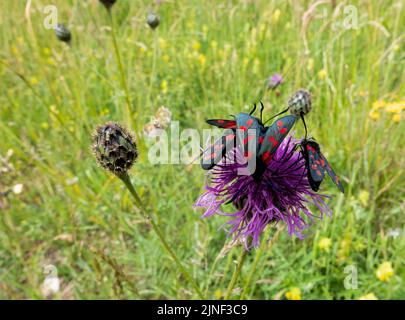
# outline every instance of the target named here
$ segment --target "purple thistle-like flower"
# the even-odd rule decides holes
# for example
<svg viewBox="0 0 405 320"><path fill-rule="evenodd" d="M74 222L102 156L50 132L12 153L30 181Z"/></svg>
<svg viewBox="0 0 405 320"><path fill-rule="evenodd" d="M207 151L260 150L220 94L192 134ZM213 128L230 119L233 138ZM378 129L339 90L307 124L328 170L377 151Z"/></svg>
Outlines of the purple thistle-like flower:
<svg viewBox="0 0 405 320"><path fill-rule="evenodd" d="M331 216L332 212L323 200L329 196L316 193L311 190L307 180L305 162L300 152L296 151L296 144L301 142L289 136L282 142L260 179L254 179L251 175L238 175L238 169L244 167L240 151L236 148L230 151L228 158L236 157L234 161L221 162L211 170L211 184L206 186L206 192L198 198L194 206L206 208L203 218L217 214L231 217L227 224L231 226L227 231L236 239L242 236L246 249L259 246L259 238L267 225L281 221L287 224L289 235L295 235L299 238L303 238L302 231L308 227L315 218L322 218L324 214ZM221 211L221 206L231 201L238 211L231 213ZM307 206L312 203L321 211L319 216L314 215Z"/></svg>
<svg viewBox="0 0 405 320"><path fill-rule="evenodd" d="M268 80L268 89L274 90L280 85L284 82L284 80L281 74L277 73L274 73Z"/></svg>

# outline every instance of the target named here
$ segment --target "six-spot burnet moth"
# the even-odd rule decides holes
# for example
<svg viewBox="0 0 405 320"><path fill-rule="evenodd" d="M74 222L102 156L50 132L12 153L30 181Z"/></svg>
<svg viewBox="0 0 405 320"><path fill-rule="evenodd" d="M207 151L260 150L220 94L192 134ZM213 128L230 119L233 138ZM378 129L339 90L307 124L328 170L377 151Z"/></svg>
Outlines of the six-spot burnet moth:
<svg viewBox="0 0 405 320"><path fill-rule="evenodd" d="M202 156L201 165L204 170L208 170L212 168L225 157L227 152L236 146L241 152L246 160L256 160L256 167L254 173L254 177L259 177L270 162L276 150L293 126L297 118L293 115L289 115L278 119L270 126L264 126L261 119L257 118L252 115L256 109L256 104L253 109L249 114L245 113L239 113L234 120L218 119L213 119L207 120L208 124L225 129L225 131L221 139L217 140L212 146L204 151ZM261 102L261 118L264 107ZM253 148L249 147L253 144Z"/></svg>
<svg viewBox="0 0 405 320"><path fill-rule="evenodd" d="M226 156L227 151L235 147L239 148L246 159L248 160L255 156L256 166L253 176L255 179L260 177L271 160L279 145L287 135L293 126L299 115L302 120L305 130L305 137L299 144L305 163L307 173L308 181L312 190L318 191L320 185L324 178L326 171L340 191L344 194L344 188L338 177L320 150L319 144L312 139L307 139L307 127L303 116L310 110L311 101L309 93L304 90L299 90L295 95L299 95L300 107L295 109L294 115L285 116L274 121L272 125L266 127L264 124L275 117L291 109L291 113L296 99L290 99L288 108L282 112L272 117L263 123L261 119L262 118L263 104L261 104L260 120L252 115L256 109L256 104L249 114L243 113L239 113L234 120L218 119L213 119L207 120L208 124L225 129L223 136L210 147L203 152L201 163L203 169L207 170L211 169ZM253 151L248 147L249 142L254 139L255 141ZM304 111L302 104L308 104L308 111Z"/></svg>

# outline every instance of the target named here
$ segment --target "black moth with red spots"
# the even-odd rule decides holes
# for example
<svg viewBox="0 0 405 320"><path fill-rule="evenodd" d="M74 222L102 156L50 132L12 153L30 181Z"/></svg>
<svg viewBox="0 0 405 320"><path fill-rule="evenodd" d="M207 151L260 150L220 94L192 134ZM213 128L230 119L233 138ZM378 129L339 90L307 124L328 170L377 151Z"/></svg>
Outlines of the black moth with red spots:
<svg viewBox="0 0 405 320"><path fill-rule="evenodd" d="M312 190L317 191L319 190L319 187L324 178L326 171L334 183L342 193L344 193L344 189L342 184L339 178L335 173L320 150L319 144L312 139L304 139L300 145L302 154L305 160L306 164L307 174L308 180Z"/></svg>
<svg viewBox="0 0 405 320"><path fill-rule="evenodd" d="M207 120L208 124L221 128L226 129L223 136L214 143L211 147L204 151L202 156L201 165L204 170L208 170L214 167L226 154L226 152L237 146L248 161L255 156L256 158L256 169L254 173L255 178L260 177L271 160L277 149L281 143L293 126L297 118L293 115L286 116L278 119L270 126L265 127L260 119L246 113L241 113L236 116L236 120L214 119ZM255 138L254 148L252 150L252 142Z"/></svg>

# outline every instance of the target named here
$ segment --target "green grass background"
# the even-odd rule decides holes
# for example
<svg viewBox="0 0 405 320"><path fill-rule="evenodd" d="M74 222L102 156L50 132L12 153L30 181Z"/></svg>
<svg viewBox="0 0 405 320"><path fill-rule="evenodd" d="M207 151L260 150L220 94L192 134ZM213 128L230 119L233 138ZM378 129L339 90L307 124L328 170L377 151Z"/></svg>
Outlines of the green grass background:
<svg viewBox="0 0 405 320"><path fill-rule="evenodd" d="M44 29L44 8L50 1L32 0L30 14L26 14L26 1L1 1L0 36L2 50L0 56L0 155L4 158L10 148L14 153L6 163L13 168L0 172L0 298L42 299L40 288L45 276L42 269L45 264L55 264L62 283L59 298L80 299L153 299L196 298L193 289L180 274L154 234L133 207L129 194L118 180L97 167L90 150L91 134L96 125L111 120L130 124L140 143L141 157L130 173L135 186L151 210L157 213L159 223L168 241L209 298L219 298L227 287L242 247L236 247L219 259L210 282L209 276L214 261L227 239L221 227L227 218L217 216L206 219L191 205L203 191L204 173L198 165L150 165L141 129L161 105L168 107L181 128L207 129L204 119L247 111L256 100L263 99L267 116L282 110L290 94L304 86L313 94L313 111L306 117L310 133L320 141L327 157L344 181L346 193L342 196L327 178L321 190L334 196L329 202L335 216L316 223L303 241L289 237L285 228L275 243L259 257L247 298L284 300L286 291L293 287L301 288L302 299L354 299L371 292L381 299L405 299L405 243L404 120L393 122L389 113L383 112L376 122L369 117L373 102L405 100L404 56L404 3L398 0L336 1L337 5L355 5L358 13L358 30L348 30L342 27L345 14L335 14L331 4L318 5L305 33L303 29L303 15L315 1L165 1L161 2L118 0L112 11L119 46L132 102L129 119L112 42L107 11L96 1L54 0L60 21L69 27L73 35L72 47L57 41L53 30ZM266 79L277 71L286 78L278 97L266 91ZM395 275L387 282L378 281L375 271L384 260L392 263ZM344 289L345 269L347 265L357 266L358 289ZM246 281L258 250L252 250L245 263L234 296ZM160 15L161 23L154 33L144 22L151 10ZM329 251L320 250L318 243L324 236L333 240ZM6 193L19 183L24 185L22 194ZM269 227L263 239L271 238L277 229ZM389 230L398 228L399 237L388 237ZM303 125L296 125L297 134L303 134Z"/></svg>

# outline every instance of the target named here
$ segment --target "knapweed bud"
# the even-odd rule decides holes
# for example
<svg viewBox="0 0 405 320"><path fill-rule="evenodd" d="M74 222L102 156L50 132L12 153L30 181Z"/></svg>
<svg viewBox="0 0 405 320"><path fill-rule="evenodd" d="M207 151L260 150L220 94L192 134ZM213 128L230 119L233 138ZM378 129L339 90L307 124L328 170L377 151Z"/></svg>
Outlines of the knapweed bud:
<svg viewBox="0 0 405 320"><path fill-rule="evenodd" d="M93 145L92 147L98 163L104 168L119 176L123 176L131 167L135 161L138 155L136 144L134 139L128 131L117 123L109 122L98 127L93 137Z"/></svg>
<svg viewBox="0 0 405 320"><path fill-rule="evenodd" d="M105 7L108 10L110 10L113 5L115 4L116 0L99 0Z"/></svg>
<svg viewBox="0 0 405 320"><path fill-rule="evenodd" d="M71 39L71 32L62 24L57 24L57 25L55 28L55 33L58 39L63 42L70 43Z"/></svg>
<svg viewBox="0 0 405 320"><path fill-rule="evenodd" d="M304 115L305 115L310 112L312 106L311 103L311 96L309 92L303 89L300 89L291 96L288 102L288 107L291 113L292 114L297 116Z"/></svg>
<svg viewBox="0 0 405 320"><path fill-rule="evenodd" d="M160 17L155 14L152 13L147 16L147 23L153 30L157 28L160 22Z"/></svg>

